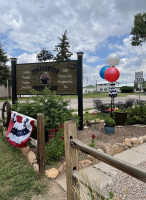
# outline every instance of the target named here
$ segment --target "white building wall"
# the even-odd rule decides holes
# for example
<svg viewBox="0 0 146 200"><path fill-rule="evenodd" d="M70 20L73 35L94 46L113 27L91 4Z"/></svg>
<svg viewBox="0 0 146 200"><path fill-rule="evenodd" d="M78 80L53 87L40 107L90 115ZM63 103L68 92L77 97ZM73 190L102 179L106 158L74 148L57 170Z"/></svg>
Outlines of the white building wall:
<svg viewBox="0 0 146 200"><path fill-rule="evenodd" d="M108 83L99 83L101 84L96 84L96 91L99 92L109 92L110 88L110 84ZM119 83L115 83L115 87L117 92L122 92L120 90Z"/></svg>
<svg viewBox="0 0 146 200"><path fill-rule="evenodd" d="M4 98L9 96L10 98L11 94L11 88L6 89L8 88L4 86L0 86L0 98Z"/></svg>

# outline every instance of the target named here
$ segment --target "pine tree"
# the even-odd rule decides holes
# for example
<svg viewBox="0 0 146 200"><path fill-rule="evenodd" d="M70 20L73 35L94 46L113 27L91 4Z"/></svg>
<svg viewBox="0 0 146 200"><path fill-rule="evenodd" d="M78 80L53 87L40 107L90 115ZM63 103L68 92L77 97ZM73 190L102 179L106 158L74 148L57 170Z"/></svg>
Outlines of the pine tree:
<svg viewBox="0 0 146 200"><path fill-rule="evenodd" d="M59 61L69 61L71 56L74 54L72 53L67 49L70 48L69 42L67 36L67 29L64 33L63 35L62 33L62 38L60 38L58 37L60 41L61 41L59 45L56 45L54 51L58 52L54 58L54 60Z"/></svg>
<svg viewBox="0 0 146 200"><path fill-rule="evenodd" d="M10 78L10 73L8 67L7 67L6 63L8 60L8 56L7 58L6 52L4 52L3 48L2 50L2 46L0 43L0 85L6 85L6 80L9 80Z"/></svg>
<svg viewBox="0 0 146 200"><path fill-rule="evenodd" d="M134 27L132 27L131 32L130 34L132 35L131 42L132 46L141 46L143 42L144 43L146 40L146 12L142 14L140 13L136 15L135 14L134 23Z"/></svg>

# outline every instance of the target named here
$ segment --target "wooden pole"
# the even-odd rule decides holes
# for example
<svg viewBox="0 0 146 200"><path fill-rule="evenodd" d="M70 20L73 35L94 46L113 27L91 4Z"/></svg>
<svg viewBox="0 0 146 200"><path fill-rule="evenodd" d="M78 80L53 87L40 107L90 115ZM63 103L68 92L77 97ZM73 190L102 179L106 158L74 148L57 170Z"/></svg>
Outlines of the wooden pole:
<svg viewBox="0 0 146 200"><path fill-rule="evenodd" d="M45 141L44 126L44 114L39 113L38 115L37 113L37 153L39 168L39 175L40 179L44 177L45 175Z"/></svg>
<svg viewBox="0 0 146 200"><path fill-rule="evenodd" d="M76 192L75 194L75 189L77 185L77 183L76 179L73 178L72 173L73 175L73 170L79 170L78 161L78 150L71 147L70 142L71 139L75 139L77 138L76 129L76 123L73 121L68 121L64 123L64 137L65 147L66 165L66 173L67 191L67 200L72 200L77 199ZM79 188L78 189L79 191Z"/></svg>

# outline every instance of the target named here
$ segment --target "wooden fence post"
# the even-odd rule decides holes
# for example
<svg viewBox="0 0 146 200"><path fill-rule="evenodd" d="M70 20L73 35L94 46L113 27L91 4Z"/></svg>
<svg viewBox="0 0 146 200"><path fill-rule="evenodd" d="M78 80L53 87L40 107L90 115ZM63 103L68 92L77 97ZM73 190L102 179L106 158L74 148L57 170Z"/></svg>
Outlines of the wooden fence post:
<svg viewBox="0 0 146 200"><path fill-rule="evenodd" d="M73 191L73 187L75 189L77 183L76 179L73 178L72 173L73 175L73 170L77 170L79 169L78 162L78 150L74 148L71 147L70 142L71 139L75 139L77 138L76 127L76 123L73 121L68 121L64 123L64 137L65 147L66 165L66 173L67 191L67 200L72 200L77 199L75 191Z"/></svg>
<svg viewBox="0 0 146 200"><path fill-rule="evenodd" d="M44 114L39 113L38 115L37 113L37 153L39 168L39 175L40 179L44 177L45 175L45 141L44 126Z"/></svg>

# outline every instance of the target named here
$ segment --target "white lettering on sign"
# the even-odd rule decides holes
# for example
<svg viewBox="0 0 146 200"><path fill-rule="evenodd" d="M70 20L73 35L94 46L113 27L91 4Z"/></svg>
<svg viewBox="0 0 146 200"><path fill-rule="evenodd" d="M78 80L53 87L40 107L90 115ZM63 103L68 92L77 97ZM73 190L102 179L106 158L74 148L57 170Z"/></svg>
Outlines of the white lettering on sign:
<svg viewBox="0 0 146 200"><path fill-rule="evenodd" d="M135 83L142 83L143 81L143 72L142 71L140 72L135 72Z"/></svg>

